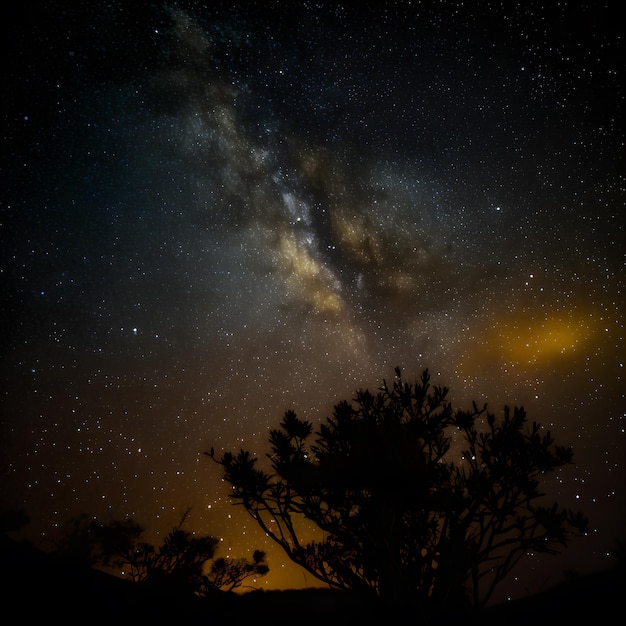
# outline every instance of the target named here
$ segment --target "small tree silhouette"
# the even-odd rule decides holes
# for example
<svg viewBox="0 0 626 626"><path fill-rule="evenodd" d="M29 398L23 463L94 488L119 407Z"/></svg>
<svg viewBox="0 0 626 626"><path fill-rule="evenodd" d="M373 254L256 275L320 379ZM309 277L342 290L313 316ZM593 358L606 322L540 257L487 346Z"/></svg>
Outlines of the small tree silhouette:
<svg viewBox="0 0 626 626"><path fill-rule="evenodd" d="M528 550L557 554L573 535L587 532L587 520L580 514L550 506L537 506L541 476L572 460L572 450L554 445L551 435L535 423L529 426L523 408L505 409L502 421L474 403L470 411L454 411L447 400L448 388L430 385L428 369L413 385L404 381L398 367L392 386L384 382L376 394L358 390L352 404L342 400L314 435L312 423L299 419L293 411L286 411L279 428L269 431L271 474L257 467L257 458L247 450L216 456L213 447L207 454L223 468L224 479L231 484L234 503L242 505L267 534L297 563L332 588L367 592L390 604L416 606L423 616L444 608L485 605L496 587ZM305 544L299 539L297 520L305 518L323 532L323 539ZM462 448L452 441L462 435Z"/></svg>
<svg viewBox="0 0 626 626"><path fill-rule="evenodd" d="M140 543L128 563L131 568L133 578L146 584L163 586L171 591L197 593L203 588L203 569L206 563L214 557L220 539L210 536L195 536L182 528L189 511L184 514L178 524L172 528L159 547L155 547L147 543ZM118 561L118 565L124 566L123 562Z"/></svg>
<svg viewBox="0 0 626 626"><path fill-rule="evenodd" d="M220 558L216 559L212 562L210 570L204 582L207 586L207 590L216 589L221 589L225 591L232 591L242 585L243 581L252 576L261 576L266 575L269 571L266 561L266 556L265 552L259 550L255 550L251 561L244 559L232 559Z"/></svg>
<svg viewBox="0 0 626 626"><path fill-rule="evenodd" d="M134 582L154 586L161 586L169 591L205 595L215 590L230 591L238 587L250 576L263 576L269 572L263 551L254 551L253 560L214 558L220 539L210 536L198 536L182 529L191 509L187 509L159 547L142 540L144 528L131 519L103 524L85 514L69 521L62 536L57 545L57 553L75 563L89 566L100 565L121 570Z"/></svg>

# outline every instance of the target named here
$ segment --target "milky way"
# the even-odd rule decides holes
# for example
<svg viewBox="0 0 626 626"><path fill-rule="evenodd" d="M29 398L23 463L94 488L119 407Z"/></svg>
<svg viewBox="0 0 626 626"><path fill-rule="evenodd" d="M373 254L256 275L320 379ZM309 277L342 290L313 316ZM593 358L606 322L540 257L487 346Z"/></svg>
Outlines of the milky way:
<svg viewBox="0 0 626 626"><path fill-rule="evenodd" d="M602 3L557 3L549 10L536 3L383 3L374 9L278 2L257 9L231 3L94 3L90 7L70 2L13 15L6 38L1 247L3 297L2 404L2 508L24 509L31 519L22 536L45 544L71 516L85 512L106 520L131 517L162 536L191 505L190 528L222 537L221 553L244 557L255 547L268 550L272 572L258 587L295 587L314 583L273 548L241 510L229 504L227 487L204 451L246 448L265 454L268 434L289 407L316 424L360 387L374 389L399 366L411 380L427 368L459 407L476 400L498 414L505 404L521 405L563 445L573 445L575 463L546 480L550 497L589 516L594 530L549 567L531 556L506 594L521 595L559 581L563 570L586 571L605 567L624 527L624 196L622 52L617 17Z"/></svg>

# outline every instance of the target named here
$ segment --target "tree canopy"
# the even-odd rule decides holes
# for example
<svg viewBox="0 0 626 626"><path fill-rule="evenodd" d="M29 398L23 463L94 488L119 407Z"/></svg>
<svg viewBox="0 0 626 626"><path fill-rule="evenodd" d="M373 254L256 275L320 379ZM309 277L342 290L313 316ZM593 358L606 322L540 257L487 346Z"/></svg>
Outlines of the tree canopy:
<svg viewBox="0 0 626 626"><path fill-rule="evenodd" d="M558 554L573 536L587 533L588 522L582 514L546 502L540 482L548 472L572 461L572 448L556 445L551 434L535 422L529 423L523 407L505 407L501 419L473 403L469 410L455 410L447 399L448 388L431 385L428 369L415 383L405 382L398 367L391 385L385 379L376 393L358 389L353 400L336 403L332 414L314 431L313 423L298 418L294 410L287 410L278 428L269 431L269 470L258 466L260 457L247 450L217 454L213 448L207 454L222 467L223 477L230 485L233 502L242 506L292 560L332 588L366 592L388 603L414 606L424 615L442 607L483 606L497 586L528 551ZM302 519L318 528L321 539L305 542L300 532Z"/></svg>
<svg viewBox="0 0 626 626"><path fill-rule="evenodd" d="M241 586L245 580L252 576L265 576L269 571L265 551L255 550L251 559L215 558L219 539L209 535L203 536L184 530L183 526L189 514L189 508L167 535L159 547L143 540L144 528L132 519L116 520L106 524L84 515L69 520L57 545L57 553L81 565L112 567L119 571L136 583L161 587L169 591L188 593L204 596L215 590L230 591Z"/></svg>

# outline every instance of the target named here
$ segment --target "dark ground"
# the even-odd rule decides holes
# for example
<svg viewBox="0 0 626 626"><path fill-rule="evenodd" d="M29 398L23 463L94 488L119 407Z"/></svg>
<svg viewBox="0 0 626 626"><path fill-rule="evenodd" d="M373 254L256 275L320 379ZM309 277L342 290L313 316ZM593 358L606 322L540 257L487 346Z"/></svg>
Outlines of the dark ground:
<svg viewBox="0 0 626 626"><path fill-rule="evenodd" d="M11 617L11 623L28 623L58 621L64 624L110 624L165 623L169 621L179 624L261 624L311 626L330 626L334 624L377 624L418 623L413 619L407 619L394 610L385 611L349 594L320 589L251 592L243 595L221 593L210 599L185 599L154 592L97 570L79 568L61 562L52 555L40 551L29 545L6 540L2 544L1 555L3 579L0 595L3 617ZM441 616L428 623L443 626L450 624L468 626L551 626L592 624L607 620L621 620L624 615L623 593L626 589L624 569L616 569L578 578L541 594L487 609L477 614Z"/></svg>

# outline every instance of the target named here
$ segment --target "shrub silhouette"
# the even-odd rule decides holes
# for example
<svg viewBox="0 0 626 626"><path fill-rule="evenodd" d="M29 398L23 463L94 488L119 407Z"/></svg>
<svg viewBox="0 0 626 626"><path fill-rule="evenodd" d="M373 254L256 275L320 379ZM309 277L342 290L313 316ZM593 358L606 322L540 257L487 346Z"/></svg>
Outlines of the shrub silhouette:
<svg viewBox="0 0 626 626"><path fill-rule="evenodd" d="M231 495L292 560L332 588L365 592L390 605L416 610L424 618L441 610L484 606L496 587L527 551L557 554L574 535L587 533L587 520L579 513L536 504L543 495L539 485L543 475L572 460L572 449L555 445L551 435L536 423L529 425L523 408L505 409L501 420L474 403L469 411L453 410L447 399L448 388L431 385L428 369L414 385L404 381L398 367L392 385L384 381L376 394L358 390L353 402L341 401L313 435L313 425L287 410L278 428L269 432L271 474L257 467L258 458L246 449L217 456L213 448L207 454L222 467L223 477L232 487ZM305 543L300 539L303 519L321 531L321 539Z"/></svg>
<svg viewBox="0 0 626 626"><path fill-rule="evenodd" d="M57 554L76 564L92 566L99 565L121 570L134 582L161 588L169 592L193 594L203 596L217 590L230 591L242 585L245 580L252 576L265 576L269 571L263 551L254 551L252 560L215 558L219 539L211 536L198 536L182 529L190 512L189 508L164 539L160 546L155 546L143 540L144 528L131 519L103 524L85 514L72 519L66 525L65 530L57 545Z"/></svg>

